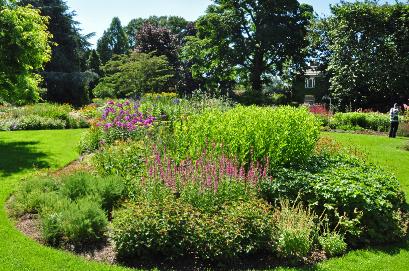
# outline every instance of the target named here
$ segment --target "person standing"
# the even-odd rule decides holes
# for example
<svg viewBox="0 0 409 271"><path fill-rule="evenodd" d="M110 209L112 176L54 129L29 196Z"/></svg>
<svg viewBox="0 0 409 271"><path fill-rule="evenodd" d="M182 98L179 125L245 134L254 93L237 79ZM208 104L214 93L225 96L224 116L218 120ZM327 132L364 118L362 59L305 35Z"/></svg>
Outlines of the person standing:
<svg viewBox="0 0 409 271"><path fill-rule="evenodd" d="M396 138L397 131L399 126L399 108L397 103L395 103L393 108L390 109L390 122L391 124L389 136L391 138Z"/></svg>

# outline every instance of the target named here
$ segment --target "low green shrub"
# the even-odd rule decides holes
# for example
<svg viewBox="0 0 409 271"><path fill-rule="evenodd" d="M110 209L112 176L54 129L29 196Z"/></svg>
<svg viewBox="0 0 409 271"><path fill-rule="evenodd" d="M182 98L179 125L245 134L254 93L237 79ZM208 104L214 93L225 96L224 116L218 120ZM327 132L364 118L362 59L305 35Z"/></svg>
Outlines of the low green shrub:
<svg viewBox="0 0 409 271"><path fill-rule="evenodd" d="M216 110L207 110L202 114L193 116L186 122L176 125L173 142L168 144L169 148L173 150L173 155L180 159L189 157L198 158L205 148L216 154L224 153L231 157L236 157L240 163L247 164L251 161L263 161L267 156L272 166L304 163L312 153L319 134L319 121L304 108L281 107L277 108L239 107L223 112ZM212 148L206 147L214 143Z"/></svg>
<svg viewBox="0 0 409 271"><path fill-rule="evenodd" d="M184 255L188 246L186 238L189 234L187 224L191 223L191 219L195 212L190 206L179 201L167 201L143 201L136 204L128 204L122 209L114 213L114 217L112 225L112 237L119 258L126 261L135 257L151 257L155 255L170 257L178 257Z"/></svg>
<svg viewBox="0 0 409 271"><path fill-rule="evenodd" d="M345 241L343 236L340 234L336 233L332 232L334 233L327 233L322 236L318 236L318 241L321 247L326 254L326 255L330 257L334 257L343 255L346 251L347 249L347 245Z"/></svg>
<svg viewBox="0 0 409 271"><path fill-rule="evenodd" d="M301 204L291 206L289 200L282 200L279 205L274 214L274 222L275 228L273 232L273 239L275 242L275 249L280 257L290 260L300 261L304 258L308 256L314 244L314 236L317 231L317 227L314 223L315 215L309 209L305 209Z"/></svg>
<svg viewBox="0 0 409 271"><path fill-rule="evenodd" d="M112 236L119 256L123 261L143 257L161 256L167 258L177 258L183 256L195 255L203 260L216 261L228 261L244 255L248 255L269 249L272 225L269 206L261 201L243 202L237 202L223 206L220 212L214 214L202 213L190 205L178 200L167 200L163 201L144 201L128 205L123 209L114 213Z"/></svg>
<svg viewBox="0 0 409 271"><path fill-rule="evenodd" d="M105 175L116 175L129 178L141 177L145 169L145 159L148 154L144 143L140 141L128 141L126 142L121 142L114 145L108 145L98 152L95 155L92 160L92 163L100 174Z"/></svg>
<svg viewBox="0 0 409 271"><path fill-rule="evenodd" d="M381 132L385 132L389 130L390 124L390 118L388 114L376 113L348 112L350 113L336 113L332 118L330 124L331 128L335 129L337 128L339 129L351 127L359 127L362 129L367 129Z"/></svg>
<svg viewBox="0 0 409 271"><path fill-rule="evenodd" d="M31 130L54 129L77 128L84 128L89 126L87 121L79 115L72 114L73 108L68 105L60 105L43 103L45 104L38 104L21 107L11 107L3 110L2 114L0 114L0 130Z"/></svg>
<svg viewBox="0 0 409 271"><path fill-rule="evenodd" d="M28 179L21 183L17 189L17 192L14 194L10 203L10 209L13 215L18 216L22 215L27 213L36 214L40 211L41 207L44 206L47 201L47 194L52 193L59 190L59 186L58 182L51 178L35 177L36 178Z"/></svg>
<svg viewBox="0 0 409 271"><path fill-rule="evenodd" d="M125 183L121 178L108 176L104 178L94 176L82 172L56 179L45 177L37 177L24 182L19 186L11 201L10 206L12 214L18 217L28 213L35 214L39 214L41 225L42 236L47 243L56 246L72 245L76 248L80 248L85 245L91 245L104 237L108 220L110 219L113 208L119 204L125 196Z"/></svg>
<svg viewBox="0 0 409 271"><path fill-rule="evenodd" d="M108 222L107 218L97 199L90 197L92 198L82 198L75 202L70 201L66 199L61 199L60 202L55 202L54 205L43 209L40 214L42 225L42 229L43 235L47 242L56 246L69 244L73 245L77 248L97 242L102 238L106 229Z"/></svg>
<svg viewBox="0 0 409 271"><path fill-rule="evenodd" d="M223 206L219 212L214 214L209 214L203 213L194 219L190 230L189 242L195 254L202 259L215 262L223 262L236 261L242 257L266 252L271 250L272 244L271 235L273 228L270 210L270 206L264 202L259 200L251 200L253 201L243 202L238 201L229 203Z"/></svg>
<svg viewBox="0 0 409 271"><path fill-rule="evenodd" d="M406 226L408 222L406 218L407 208L404 195L397 180L393 175L387 174L377 167L363 162L356 158L341 155L330 158L321 158L315 162L311 161L314 166L310 168L298 169L284 169L274 172L275 177L274 181L261 181L260 190L264 198L270 202L274 202L280 198L287 198L294 200L298 198L307 206L311 206L316 213L320 214L324 212L329 215L330 224L334 227L341 222L341 228L346 234L347 242L351 245L384 244L399 241L407 234Z"/></svg>

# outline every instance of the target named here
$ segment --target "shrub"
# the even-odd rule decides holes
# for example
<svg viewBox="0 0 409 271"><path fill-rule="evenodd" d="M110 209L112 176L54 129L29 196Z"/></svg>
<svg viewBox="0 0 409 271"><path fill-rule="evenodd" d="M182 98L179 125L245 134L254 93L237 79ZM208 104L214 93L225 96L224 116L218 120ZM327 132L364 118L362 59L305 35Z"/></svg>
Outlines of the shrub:
<svg viewBox="0 0 409 271"><path fill-rule="evenodd" d="M43 103L45 104L38 104L15 108L7 108L0 116L0 130L30 130L53 129L78 128L88 127L88 124L85 119L80 116L72 114L72 107L68 105L60 105Z"/></svg>
<svg viewBox="0 0 409 271"><path fill-rule="evenodd" d="M111 213L113 209L123 198L125 189L123 181L117 177L109 177L103 178L93 176L82 172L59 179L54 179L46 177L40 177L34 178L23 183L17 190L10 206L14 215L19 216L28 213L40 214L41 228L43 237L47 243L57 246L62 245L73 245L78 248L84 245L89 245L101 239L106 231L107 219L111 217Z"/></svg>
<svg viewBox="0 0 409 271"><path fill-rule="evenodd" d="M322 249L323 249L327 256L332 257L339 256L345 253L347 249L347 245L345 241L343 236L337 233L327 233L322 236L318 236L318 241Z"/></svg>
<svg viewBox="0 0 409 271"><path fill-rule="evenodd" d="M275 109L252 107L237 107L226 112L221 112L217 110L209 110L202 114L190 118L187 122L177 125L174 134L174 143L169 146L178 158L186 158L186 156L195 158L199 157L203 150L207 148L207 144L215 144L211 150L216 154L225 153L230 157L237 157L239 163L247 164L251 161L262 161L268 156L272 166L304 163L312 153L319 134L319 125L316 119L304 108L297 109L289 107L281 107Z"/></svg>
<svg viewBox="0 0 409 271"><path fill-rule="evenodd" d="M271 219L270 206L259 200L251 200L253 201L243 202L238 201L225 204L219 212L214 214L207 214L203 213L190 224L190 245L196 255L202 259L217 262L237 261L240 257L252 255L268 251L272 245L271 239L272 225Z"/></svg>
<svg viewBox="0 0 409 271"><path fill-rule="evenodd" d="M274 216L274 220L275 228L273 232L273 239L275 242L275 248L279 256L290 260L294 260L298 261L301 260L308 255L312 248L314 243L314 235L317 229L314 223L315 215L308 209L304 209L302 205L298 204L294 206L291 206L289 200L281 200L279 208L276 209Z"/></svg>
<svg viewBox="0 0 409 271"><path fill-rule="evenodd" d="M275 177L274 181L265 181L260 184L260 191L267 201L274 202L280 198L288 198L292 200L299 198L308 206L312 206L317 213L325 212L330 215L331 224L334 228L342 220L342 228L346 233L348 243L352 245L373 244L383 244L401 240L406 234L405 226L407 222L405 218L406 209L405 198L398 182L394 176L385 173L375 166L363 163L359 159L346 156L338 156L334 158L321 158L313 163L315 167L304 169L284 169L274 172Z"/></svg>
<svg viewBox="0 0 409 271"><path fill-rule="evenodd" d="M128 178L140 177L145 170L145 159L148 155L147 156L148 151L146 148L144 143L139 141L130 141L128 142L118 143L111 146L107 146L100 151L96 153L92 160L92 163L100 174L105 175L116 175Z"/></svg>
<svg viewBox="0 0 409 271"><path fill-rule="evenodd" d="M64 178L62 182L63 184L60 190L62 195L72 201L75 201L88 195L92 194L92 184L94 177L88 174L80 172L73 175L68 176Z"/></svg>
<svg viewBox="0 0 409 271"><path fill-rule="evenodd" d="M136 204L129 204L124 208L114 213L114 217L112 225L112 236L118 256L123 260L129 260L135 257L151 257L155 255L170 257L177 257L185 254L187 247L186 238L189 234L186 225L191 222L191 217L195 214L194 210L188 205L184 204L179 201L143 201Z"/></svg>
<svg viewBox="0 0 409 271"><path fill-rule="evenodd" d="M26 213L37 214L45 204L47 200L46 194L49 193L54 192L58 190L58 182L50 178L37 177L25 181L21 183L13 197L11 202L11 206L12 214L18 216L22 215Z"/></svg>
<svg viewBox="0 0 409 271"><path fill-rule="evenodd" d="M333 117L331 121L331 128L353 127L359 127L363 129L368 129L381 132L385 132L389 130L390 124L390 119L388 114L376 113L369 113L353 112L348 113L336 113Z"/></svg>
<svg viewBox="0 0 409 271"><path fill-rule="evenodd" d="M269 212L269 206L261 201L245 202L237 202L224 206L220 212L215 214L201 213L190 205L177 200L167 200L163 201L144 201L129 205L114 214L112 237L118 254L123 260L129 260L138 257L150 257L154 255L169 258L176 258L182 256L195 255L205 260L218 261L225 261L235 259L243 255L249 255L261 251L265 251L270 246L271 224Z"/></svg>
<svg viewBox="0 0 409 271"><path fill-rule="evenodd" d="M78 247L96 242L101 239L106 229L107 223L107 218L105 214L102 210L98 201L94 198L83 198L75 202L71 202L65 199L55 202L53 206L45 209L41 212L41 218L43 235L48 243L55 245L67 244L71 244Z"/></svg>

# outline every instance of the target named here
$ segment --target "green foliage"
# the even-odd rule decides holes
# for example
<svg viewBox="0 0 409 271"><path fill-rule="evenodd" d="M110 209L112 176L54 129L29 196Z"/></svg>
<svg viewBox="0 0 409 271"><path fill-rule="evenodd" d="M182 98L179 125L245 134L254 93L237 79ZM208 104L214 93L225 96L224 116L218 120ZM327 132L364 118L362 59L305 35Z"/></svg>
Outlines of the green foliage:
<svg viewBox="0 0 409 271"><path fill-rule="evenodd" d="M275 241L275 246L279 256L288 259L288 260L299 261L308 255L312 248L314 243L314 235L317 230L314 220L317 216L308 209L304 209L302 205L299 204L292 206L288 200L281 200L279 208L275 210L274 221L275 228L273 234L273 238Z"/></svg>
<svg viewBox="0 0 409 271"><path fill-rule="evenodd" d="M189 184L184 187L183 188L180 194L180 198L181 200L190 204L195 208L201 210L202 212L213 213L220 210L223 205L233 202L241 201L245 202L249 201L255 197L255 191L252 191L252 187L248 184L243 183L238 180L228 179L224 179L226 180L221 180L216 191L214 188L210 189L203 188L198 184Z"/></svg>
<svg viewBox="0 0 409 271"><path fill-rule="evenodd" d="M375 108L381 110L387 110L391 104L409 99L409 82L408 78L409 64L409 48L406 43L409 38L407 29L409 25L409 8L407 4L401 3L380 5L377 1L365 1L352 3L344 2L331 7L332 15L321 24L321 42L327 59L325 63L328 67L328 71L331 75L330 83L333 96L339 100L341 106L346 107L351 105L355 108Z"/></svg>
<svg viewBox="0 0 409 271"><path fill-rule="evenodd" d="M73 245L77 248L86 245L91 245L99 240L104 236L113 208L118 205L125 195L125 185L122 179L115 177L96 177L82 172L56 179L45 177L36 177L25 182L18 188L10 205L13 215L17 216L21 216L27 213L39 214L41 223L42 237L50 244L55 246L66 245Z"/></svg>
<svg viewBox="0 0 409 271"><path fill-rule="evenodd" d="M96 150L101 146L104 135L103 130L98 128L99 127L92 127L84 133L82 135L78 145L78 150L80 154L89 153L90 153Z"/></svg>
<svg viewBox="0 0 409 271"><path fill-rule="evenodd" d="M224 205L219 213L213 215L203 214L195 219L193 219L190 241L193 250L200 258L216 262L224 262L237 260L244 256L253 255L260 252L266 252L272 247L271 236L273 229L273 224L271 220L270 206L262 201L257 200L253 200L248 202L241 202L239 201Z"/></svg>
<svg viewBox="0 0 409 271"><path fill-rule="evenodd" d="M318 240L321 247L329 257L333 257L342 255L345 253L347 249L347 245L345 241L343 236L337 233L327 233L322 236L318 236Z"/></svg>
<svg viewBox="0 0 409 271"><path fill-rule="evenodd" d="M166 91L166 87L169 80L173 76L166 57L162 56L159 57L148 54L133 52L130 56L124 55L120 56L116 56L102 67L103 72L105 76L101 80L93 92L96 97L104 98L109 97L114 98L139 97L143 94L149 92L157 92Z"/></svg>
<svg viewBox="0 0 409 271"><path fill-rule="evenodd" d="M112 236L119 257L124 260L139 257L157 255L172 257L182 256L187 248L186 238L189 234L187 225L191 223L191 219L194 215L194 211L190 206L177 201L173 201L157 202L154 201L150 202L140 202L137 204L128 205L123 209L114 213Z"/></svg>
<svg viewBox="0 0 409 271"><path fill-rule="evenodd" d="M395 177L385 173L377 167L365 163L356 158L338 156L330 159L321 158L310 163L315 166L308 169L284 169L274 172L275 180L262 182L260 186L261 193L268 201L273 202L280 198L288 198L292 200L299 198L305 205L309 206L319 214L326 212L333 228L340 224L342 231L346 233L347 242L352 245L373 244L384 244L402 240L407 233L406 228L407 223L405 197Z"/></svg>
<svg viewBox="0 0 409 271"><path fill-rule="evenodd" d="M97 51L95 50L91 50L91 52L87 61L87 70L89 70L99 75L101 75L101 62L100 57Z"/></svg>
<svg viewBox="0 0 409 271"><path fill-rule="evenodd" d="M53 44L51 61L46 65L45 70L47 72L70 73L83 71L85 67L86 55L91 44L87 40L94 35L92 34L83 35L82 36L78 21L77 23L74 18L76 14L75 12L70 10L65 0L18 0L18 4L22 6L32 5L32 6L40 11L41 15L49 18L49 23L48 27L49 31L52 35Z"/></svg>
<svg viewBox="0 0 409 271"><path fill-rule="evenodd" d="M147 156L148 152L144 143L139 141L132 141L130 142L125 142L116 144L112 146L107 146L100 151L96 153L92 160L93 165L94 165L98 172L104 175L116 175L129 178L133 178L141 176L144 171L145 165L145 157Z"/></svg>
<svg viewBox="0 0 409 271"><path fill-rule="evenodd" d="M41 76L35 73L42 69L44 64L50 60L51 54L50 40L51 36L47 29L48 18L40 16L40 12L30 7L20 7L13 5L0 5L0 103L23 104L38 101L39 97L39 90L38 85L42 80Z"/></svg>
<svg viewBox="0 0 409 271"><path fill-rule="evenodd" d="M216 110L207 110L202 114L190 117L188 121L181 124L176 124L174 135L175 146L171 146L177 157L191 156L196 159L209 144L217 144L210 151L216 153L224 152L229 156L236 157L240 163L248 163L252 161L264 161L268 156L271 166L305 163L311 154L318 138L319 130L319 124L315 118L303 108L280 107L273 109L256 107L237 107L231 110L224 112Z"/></svg>
<svg viewBox="0 0 409 271"><path fill-rule="evenodd" d="M37 130L54 129L77 128L83 128L89 126L88 122L82 116L73 114L73 109L70 105L45 104L37 104L20 107L6 107L0 110L0 130Z"/></svg>
<svg viewBox="0 0 409 271"><path fill-rule="evenodd" d="M342 128L342 126L357 127L381 132L385 132L389 130L390 126L390 118L388 114L376 113L369 113L352 112L348 113L336 113L332 118L330 122L331 128Z"/></svg>
<svg viewBox="0 0 409 271"><path fill-rule="evenodd" d="M115 55L119 55L126 54L129 48L128 45L128 38L124 30L118 17L114 17L109 28L104 32L102 37L98 41L97 46L97 50L101 60L103 64L107 62Z"/></svg>
<svg viewBox="0 0 409 271"><path fill-rule="evenodd" d="M307 32L306 28L312 15L312 7L307 5L301 5L295 0L282 2L268 1L259 2L255 0L247 1L217 0L208 9L206 14L196 21L197 33L195 37L189 38L184 52L185 58L193 63L192 70L194 77L201 78L210 90L215 87L221 89L222 94L227 90L231 90L235 83L235 79L239 78L249 84L254 92L261 93L263 86L271 75L282 75L286 65L296 69L302 65L304 57L303 48L307 46L305 37Z"/></svg>
<svg viewBox="0 0 409 271"><path fill-rule="evenodd" d="M76 106L81 106L90 103L92 97L91 88L95 85L99 78L98 74L90 71L84 72L65 73L57 72L49 72L45 74L45 81L48 89L45 95L44 94L44 99L51 102L62 103L67 103L72 104Z"/></svg>
<svg viewBox="0 0 409 271"><path fill-rule="evenodd" d="M42 225L42 232L43 236L47 242L55 246L66 244L71 244L78 247L94 243L100 240L104 233L108 222L105 214L102 210L97 200L93 198L82 198L75 202L62 198L62 199L43 209L40 214Z"/></svg>
<svg viewBox="0 0 409 271"><path fill-rule="evenodd" d="M243 203L239 202L224 206L220 213L212 215L199 212L191 206L178 200L146 201L128 205L114 215L112 236L119 256L125 260L156 255L168 258L174 258L194 254L202 259L214 261L224 261L237 258L243 255L248 255L266 249L271 231L271 224L269 218L269 207L264 203L256 201L249 203Z"/></svg>

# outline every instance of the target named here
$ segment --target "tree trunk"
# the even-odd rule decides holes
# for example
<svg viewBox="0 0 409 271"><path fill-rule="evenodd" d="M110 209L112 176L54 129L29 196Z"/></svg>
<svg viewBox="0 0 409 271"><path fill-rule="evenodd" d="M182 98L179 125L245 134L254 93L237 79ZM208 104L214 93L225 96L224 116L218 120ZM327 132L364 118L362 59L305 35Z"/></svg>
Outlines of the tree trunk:
<svg viewBox="0 0 409 271"><path fill-rule="evenodd" d="M261 78L264 71L264 52L260 49L256 49L251 71L251 76L250 80L251 80L253 94L261 94L263 85L262 78Z"/></svg>

